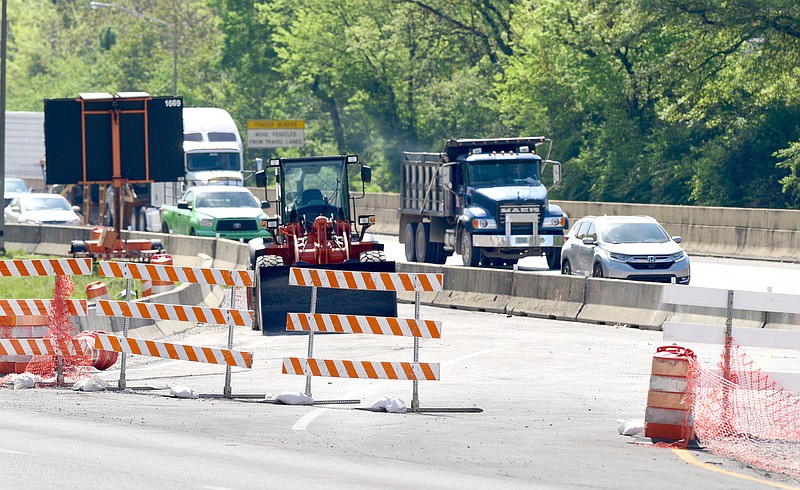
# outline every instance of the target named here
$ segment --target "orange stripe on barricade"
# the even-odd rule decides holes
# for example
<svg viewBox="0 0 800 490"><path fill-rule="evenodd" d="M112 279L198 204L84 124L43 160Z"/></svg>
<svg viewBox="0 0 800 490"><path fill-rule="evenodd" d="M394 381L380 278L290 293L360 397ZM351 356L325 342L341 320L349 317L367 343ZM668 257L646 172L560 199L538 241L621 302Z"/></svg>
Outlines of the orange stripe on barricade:
<svg viewBox="0 0 800 490"><path fill-rule="evenodd" d="M304 358L284 357L282 367L282 373L309 376L368 379L415 380L419 381L423 380L434 381L439 380L440 368L438 363L379 362L365 361L354 361Z"/></svg>
<svg viewBox="0 0 800 490"><path fill-rule="evenodd" d="M300 268L292 268L291 271L289 284L300 286L311 286L340 289L351 289L408 292L441 291L443 287L443 275L439 273L399 273L355 271L337 271L320 269Z"/></svg>
<svg viewBox="0 0 800 490"><path fill-rule="evenodd" d="M154 357L232 366L248 368L252 368L252 353L248 352L169 343L139 339L118 337L106 334L98 334L95 338L95 348L105 350L135 354L148 355ZM197 352L203 352L205 356L199 356Z"/></svg>
<svg viewBox="0 0 800 490"><path fill-rule="evenodd" d="M155 303L129 302L102 300L98 300L98 309L96 314L100 316L117 316L156 320L166 320L239 326L251 327L253 323L253 310L237 310Z"/></svg>
<svg viewBox="0 0 800 490"><path fill-rule="evenodd" d="M441 322L432 320L419 320L404 318L382 317L333 314L287 313L286 324L286 331L305 331L351 333L369 333L379 335L386 335L427 338L441 338Z"/></svg>
<svg viewBox="0 0 800 490"><path fill-rule="evenodd" d="M6 277L58 276L89 275L93 274L91 260L90 258L83 259L71 258L69 259L42 259L20 260L6 260L0 261L0 276Z"/></svg>
<svg viewBox="0 0 800 490"><path fill-rule="evenodd" d="M180 282L210 285L247 287L255 287L255 276L253 270L222 269L178 266L162 264L152 264L113 262L104 261L98 264L98 275L102 277L111 277L132 278L142 280L160 281L173 283Z"/></svg>

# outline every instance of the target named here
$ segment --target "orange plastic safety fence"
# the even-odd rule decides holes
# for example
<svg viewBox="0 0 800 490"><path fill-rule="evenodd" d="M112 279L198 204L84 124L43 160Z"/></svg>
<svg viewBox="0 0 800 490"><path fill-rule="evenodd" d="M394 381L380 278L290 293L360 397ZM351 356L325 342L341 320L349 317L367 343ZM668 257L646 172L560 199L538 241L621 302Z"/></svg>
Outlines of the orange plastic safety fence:
<svg viewBox="0 0 800 490"><path fill-rule="evenodd" d="M690 367L691 388L694 400L693 406L694 428L700 443L714 454L738 460L749 465L794 476L800 476L800 398L783 388L758 368L754 362L734 344L731 348L729 367L725 370L724 351L719 367L721 373L729 373L727 380L711 369L702 368L695 360Z"/></svg>
<svg viewBox="0 0 800 490"><path fill-rule="evenodd" d="M79 333L71 321L68 301L74 293L74 284L69 276L55 276L54 300L48 313L48 324L49 328L45 338L53 339L64 342L69 342ZM66 380L76 381L89 376L89 368L92 364L91 356L62 356L62 371ZM33 356L27 367L26 371L46 379L55 377L57 369L57 356Z"/></svg>

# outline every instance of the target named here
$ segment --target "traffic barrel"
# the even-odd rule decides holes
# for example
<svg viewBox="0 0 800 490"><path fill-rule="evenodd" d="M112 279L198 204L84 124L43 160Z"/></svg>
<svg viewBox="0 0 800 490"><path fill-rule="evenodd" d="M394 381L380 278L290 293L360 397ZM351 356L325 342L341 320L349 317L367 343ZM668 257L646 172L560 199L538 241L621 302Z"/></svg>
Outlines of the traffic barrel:
<svg viewBox="0 0 800 490"><path fill-rule="evenodd" d="M694 439L694 423L692 411L693 398L689 388L689 381L688 376L690 363L696 362L696 355L689 349L675 345L658 347L652 361L652 369L645 418L645 436L655 440L682 441L688 442Z"/></svg>
<svg viewBox="0 0 800 490"><path fill-rule="evenodd" d="M98 349L94 347L97 334L106 334L107 332L99 330L95 331L84 331L79 333L76 337L89 352L91 352L91 362L94 367L99 370L105 370L113 366L116 362L118 358L118 353L114 351L109 351Z"/></svg>
<svg viewBox="0 0 800 490"><path fill-rule="evenodd" d="M91 283L87 285L86 290L86 294L88 302L93 303L100 299L110 299L107 287L105 283L101 281L97 281Z"/></svg>
<svg viewBox="0 0 800 490"><path fill-rule="evenodd" d="M155 295L156 294L172 290L174 286L174 283L167 281L161 281L153 280L151 294ZM172 265L173 263L171 255L167 254L154 255L150 262L152 265Z"/></svg>
<svg viewBox="0 0 800 490"><path fill-rule="evenodd" d="M35 315L18 316L10 315L8 316L0 316L0 338L8 339L42 338L47 334L48 328L48 320L47 316ZM6 355L0 357L0 375L24 373L32 357L31 355Z"/></svg>

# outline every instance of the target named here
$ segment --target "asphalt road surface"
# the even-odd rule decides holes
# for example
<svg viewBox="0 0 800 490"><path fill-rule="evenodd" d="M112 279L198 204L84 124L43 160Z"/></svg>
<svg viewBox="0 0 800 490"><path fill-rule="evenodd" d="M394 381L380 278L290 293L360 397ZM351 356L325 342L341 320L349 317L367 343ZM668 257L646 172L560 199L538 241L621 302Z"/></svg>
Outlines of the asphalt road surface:
<svg viewBox="0 0 800 490"><path fill-rule="evenodd" d="M362 411L383 395L397 397L411 405L412 382L312 378L312 395L317 402L355 400L358 404L278 405L262 401L265 395L305 389L305 377L280 374L283 356L306 356L308 340L304 335L263 336L248 329L236 329L235 348L254 352L254 369L232 369L233 396L254 396L232 400L216 398L180 399L169 396L168 387L182 385L201 395L221 395L224 384L224 367L136 356L128 357L127 386L141 388L132 393L112 391L85 393L62 389L0 390L0 487L19 490L50 488L163 488L236 489L278 487L301 488L411 488L474 489L499 488L617 489L667 488L718 489L790 488L800 481L758 470L700 451L679 451L651 446L648 440L618 435L618 420L644 419L652 355L660 344L660 332L422 307L421 318L443 321L443 339L420 341L420 361L441 363L441 381L419 382L420 406L441 411L399 414ZM314 335L314 357L379 361L412 361L412 339L378 336ZM226 345L226 327L197 327L166 340L215 347ZM698 356L709 366L717 362L719 347L698 348ZM100 375L115 387L119 378L118 364ZM400 305L400 316L413 317L413 305ZM797 356L771 358L797 367ZM464 409L482 409L480 413L459 412Z"/></svg>

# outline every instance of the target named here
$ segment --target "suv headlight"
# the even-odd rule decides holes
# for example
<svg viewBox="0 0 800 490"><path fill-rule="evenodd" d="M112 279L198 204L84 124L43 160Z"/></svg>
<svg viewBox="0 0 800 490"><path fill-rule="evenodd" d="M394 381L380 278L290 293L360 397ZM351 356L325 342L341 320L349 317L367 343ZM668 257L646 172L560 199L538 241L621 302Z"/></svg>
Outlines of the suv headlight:
<svg viewBox="0 0 800 490"><path fill-rule="evenodd" d="M630 255L618 253L611 252L609 255L612 260L614 260L622 262L627 262L631 257Z"/></svg>
<svg viewBox="0 0 800 490"><path fill-rule="evenodd" d="M685 259L686 255L684 251L680 251L671 255L672 260L676 262L678 262Z"/></svg>
<svg viewBox="0 0 800 490"><path fill-rule="evenodd" d="M213 226L214 220L213 218L200 218L198 222L199 226L206 228L210 228Z"/></svg>

